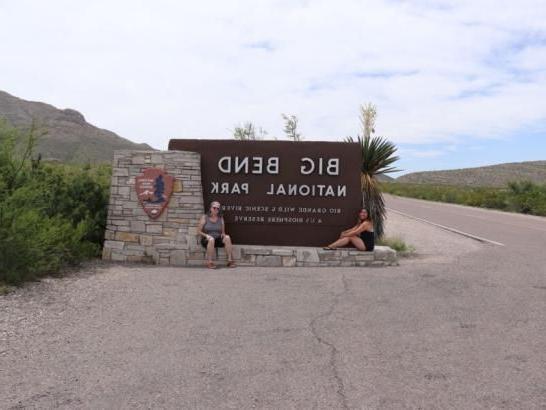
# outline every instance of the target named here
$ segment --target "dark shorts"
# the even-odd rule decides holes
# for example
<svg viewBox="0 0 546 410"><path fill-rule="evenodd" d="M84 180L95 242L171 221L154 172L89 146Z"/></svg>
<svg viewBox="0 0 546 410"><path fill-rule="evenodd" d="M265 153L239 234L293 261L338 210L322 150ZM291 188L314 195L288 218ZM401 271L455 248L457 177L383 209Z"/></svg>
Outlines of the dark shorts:
<svg viewBox="0 0 546 410"><path fill-rule="evenodd" d="M214 244L215 248L221 248L225 246L223 242L222 238L218 237L220 238L215 238ZM201 241L202 246L206 248L208 243L207 239L203 237L202 236Z"/></svg>
<svg viewBox="0 0 546 410"><path fill-rule="evenodd" d="M365 232L361 233L360 237L364 243L365 247L366 247L366 251L373 251L374 249L375 242L374 233L372 232Z"/></svg>

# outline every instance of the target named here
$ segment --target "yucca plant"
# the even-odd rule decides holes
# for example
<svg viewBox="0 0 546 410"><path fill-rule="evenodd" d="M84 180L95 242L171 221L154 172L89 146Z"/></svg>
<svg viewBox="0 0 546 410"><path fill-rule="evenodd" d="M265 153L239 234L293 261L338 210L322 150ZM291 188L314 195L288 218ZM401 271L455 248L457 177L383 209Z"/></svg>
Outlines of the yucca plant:
<svg viewBox="0 0 546 410"><path fill-rule="evenodd" d="M382 237L384 232L384 222L386 211L384 199L380 187L380 182L376 177L398 171L400 171L392 165L400 158L395 155L397 148L394 144L383 137L376 137L371 135L375 130L376 107L372 104L368 104L365 106L361 106L361 112L362 136L358 136L356 141L360 145L362 153L361 174L361 186L363 207L367 209L374 223L375 234L378 239ZM347 137L346 142L356 142L352 137Z"/></svg>

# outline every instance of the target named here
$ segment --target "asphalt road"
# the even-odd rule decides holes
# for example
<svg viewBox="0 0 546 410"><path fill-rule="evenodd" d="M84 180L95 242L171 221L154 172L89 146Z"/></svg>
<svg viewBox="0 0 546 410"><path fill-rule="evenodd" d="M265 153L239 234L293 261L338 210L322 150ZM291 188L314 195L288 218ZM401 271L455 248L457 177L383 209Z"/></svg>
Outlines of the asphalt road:
<svg viewBox="0 0 546 410"><path fill-rule="evenodd" d="M471 207L433 202L387 195L386 200L387 205L390 210L402 212L407 215L419 218L477 236L484 239L499 243L506 246L508 251L516 251L521 254L530 257L538 263L543 263L542 258L534 258L535 252L540 253L546 249L546 218Z"/></svg>
<svg viewBox="0 0 546 410"><path fill-rule="evenodd" d="M419 256L403 260L399 267L320 269L242 268L217 270L109 265L92 266L60 279L48 279L0 297L0 408L323 408L382 408L471 409L475 408L546 409L546 263L544 219L499 213L389 197L387 206L504 244L482 242L391 212L386 223L389 235L398 235L415 245Z"/></svg>

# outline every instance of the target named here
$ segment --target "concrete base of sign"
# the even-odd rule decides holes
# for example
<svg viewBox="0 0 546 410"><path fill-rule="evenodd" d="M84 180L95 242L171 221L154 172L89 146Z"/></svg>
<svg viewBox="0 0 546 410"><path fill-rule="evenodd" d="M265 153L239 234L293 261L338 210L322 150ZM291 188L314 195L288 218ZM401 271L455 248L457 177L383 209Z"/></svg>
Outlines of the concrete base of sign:
<svg viewBox="0 0 546 410"><path fill-rule="evenodd" d="M239 266L274 267L343 267L366 266L390 266L398 264L397 253L393 249L383 246L377 246L373 252L364 252L348 248L339 249L334 251L324 250L322 248L306 247L268 246L252 245L234 245L234 258ZM203 266L204 262L204 251L196 249L188 253L187 265ZM227 262L225 250L219 248L217 261L221 265Z"/></svg>

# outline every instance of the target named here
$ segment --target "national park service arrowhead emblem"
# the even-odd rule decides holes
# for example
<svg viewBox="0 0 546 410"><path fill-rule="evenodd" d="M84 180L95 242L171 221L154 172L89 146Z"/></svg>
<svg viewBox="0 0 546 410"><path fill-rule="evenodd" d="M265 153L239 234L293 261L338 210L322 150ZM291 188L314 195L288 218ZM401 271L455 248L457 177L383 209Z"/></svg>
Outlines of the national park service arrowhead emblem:
<svg viewBox="0 0 546 410"><path fill-rule="evenodd" d="M154 219L159 217L168 204L170 198L173 191L174 177L167 174L163 169L155 168L148 168L143 171L142 175L137 176L135 180L137 196L144 210L150 218Z"/></svg>

